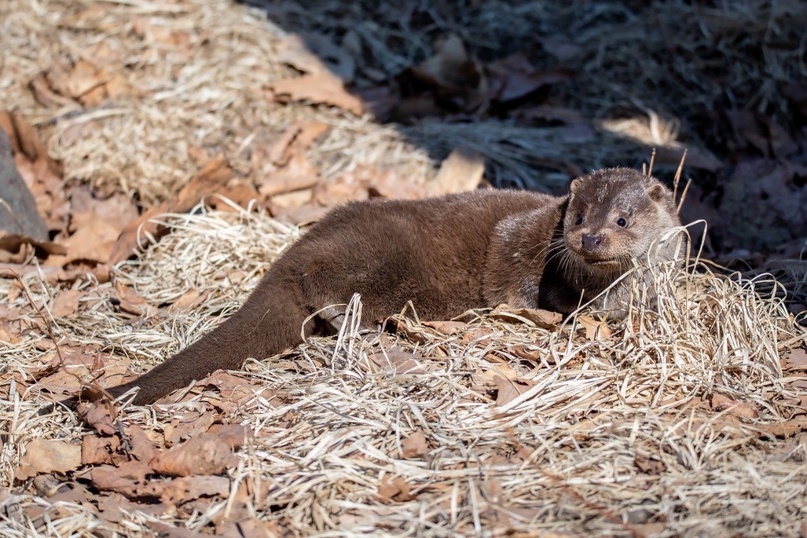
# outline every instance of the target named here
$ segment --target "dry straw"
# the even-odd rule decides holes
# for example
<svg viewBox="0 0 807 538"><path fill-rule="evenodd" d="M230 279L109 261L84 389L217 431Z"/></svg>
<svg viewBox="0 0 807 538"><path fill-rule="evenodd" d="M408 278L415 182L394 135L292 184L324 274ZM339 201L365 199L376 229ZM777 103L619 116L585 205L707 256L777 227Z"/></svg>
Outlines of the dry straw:
<svg viewBox="0 0 807 538"><path fill-rule="evenodd" d="M266 483L268 495L255 494L248 501L249 512L297 535L360 533L435 535L547 531L622 534L652 530L663 535L742 532L754 536L795 534L807 495L804 445L764 434L764 425L788 420L801 393L782 374L778 359L783 350L805 342L807 334L792 321L780 299L761 297L753 291L758 282L715 276L696 261L698 272L686 274L671 267L659 267L654 286L660 310L634 303L630 317L589 338L581 320L554 330L469 313L467 325L456 333L406 317L398 319L399 333L359 331L360 301L351 301L343 331L335 338L313 339L290 355L250 364L238 375L254 382L255 396L221 418L249 426L256 438L239 452L240 464L227 473L233 483ZM199 336L240 303L272 261L296 238L299 232L259 214L200 211L162 217L174 231L136 260L120 265L115 276L135 289L157 312L138 321L114 311L107 300L112 286L81 281L76 287L86 290L79 313L52 322L63 347L96 344L142 369ZM8 375L2 385L2 420L8 435L1 454L5 482L9 487L23 447L36 437L78 441L86 431L66 410L39 417L36 411L49 398L35 385L22 391ZM112 527L84 508L62 503L51 507L43 493L16 484L4 499L3 533L69 534L72 529L102 527L134 535L156 516L134 512ZM2 343L4 365L30 382L29 371L53 346L23 293L10 304L25 313L29 329L16 344ZM211 410L208 400L219 395L210 389L181 404L129 409L124 420L157 433L188 410ZM160 521L201 531L235 501L221 497L193 516L162 515ZM709 407L708 401L715 393L758 409L758 419L744 419ZM34 274L24 279L33 299L41 303L64 290L46 286ZM208 298L198 307L168 315L163 305L196 292ZM45 506L49 520L26 520L26 502ZM518 391L498 406L494 398L509 385ZM5 280L0 293L7 294L14 282ZM406 493L396 492L389 484L406 485Z"/></svg>

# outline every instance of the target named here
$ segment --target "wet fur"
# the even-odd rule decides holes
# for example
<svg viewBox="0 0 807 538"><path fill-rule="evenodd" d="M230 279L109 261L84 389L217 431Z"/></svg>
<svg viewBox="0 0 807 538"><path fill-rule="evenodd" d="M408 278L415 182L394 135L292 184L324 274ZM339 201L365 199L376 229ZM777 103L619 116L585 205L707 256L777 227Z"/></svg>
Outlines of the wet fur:
<svg viewBox="0 0 807 538"><path fill-rule="evenodd" d="M301 330L306 335L331 332L340 323L339 309L329 308L302 327L309 316L330 305L347 303L355 292L362 295L364 321L371 322L396 313L411 301L423 319L448 319L472 308L492 307L505 302L513 306L551 309L567 314L604 289L628 267L628 261L642 257L658 232L678 224L670 192L655 180L630 169L619 168L599 171L573 182L571 195L559 198L530 192L484 190L417 201L372 201L349 204L333 210L278 259L243 306L219 327L134 381L109 390L115 396L139 386L134 403L145 405L218 369L239 369L248 357L266 358L302 342ZM608 255L616 256L620 263L607 269L592 266L567 241L577 241L581 228L574 223L579 212L586 212L585 228L597 227L608 236ZM615 214L631 214L632 227L616 229L609 224Z"/></svg>

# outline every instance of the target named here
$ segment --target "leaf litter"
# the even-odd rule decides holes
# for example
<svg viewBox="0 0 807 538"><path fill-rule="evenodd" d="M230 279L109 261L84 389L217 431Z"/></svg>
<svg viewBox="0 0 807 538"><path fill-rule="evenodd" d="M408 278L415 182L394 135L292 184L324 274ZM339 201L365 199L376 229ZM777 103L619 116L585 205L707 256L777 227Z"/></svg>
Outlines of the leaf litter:
<svg viewBox="0 0 807 538"><path fill-rule="evenodd" d="M497 315L471 312L451 322L421 322L413 315L395 318L388 331L346 331L337 338L316 338L290 352L266 361L250 361L244 371L216 374L150 408L108 406L96 412L96 431L60 407L40 417L41 406L60 397L31 380L29 367L40 355L36 342L50 339L24 293L11 303L30 327L19 342L1 344L5 361L3 421L10 426L2 452L5 483L12 489L5 505L19 507L16 517L1 516L8 532L52 528L64 532L78 524L127 534L158 524L210 533L241 519L290 533L362 532L446 534L474 532L477 527L497 532L636 533L647 527L663 535L733 529L752 535L795 534L804 500L806 409L801 404L807 385L798 357L807 339L779 299L756 295L765 282L731 279L705 271L688 275L666 268L658 276L661 313L637 304L625 323L601 322L596 311L585 312L573 323L539 311L497 309ZM141 370L196 338L236 308L274 260L300 233L260 213L209 211L200 207L191 214L167 215L160 221L173 232L114 270L114 281L124 283L151 307L136 315L122 310L107 298L118 296L113 283L81 283L87 294L75 312L51 321L60 347L99 345L112 353L103 359L106 368L120 356ZM30 489L31 477L54 476L87 491L80 503L54 502ZM40 457L40 468L29 464L43 443L74 447L75 459L67 462ZM190 290L207 293L208 300L197 308L165 316L161 313ZM32 276L24 277L33 300L69 292ZM115 494L128 499L124 513L108 514ZM97 384L116 383L101 370L93 375ZM352 303L347 316L358 316L358 303ZM3 280L1 294L16 281Z"/></svg>
<svg viewBox="0 0 807 538"><path fill-rule="evenodd" d="M804 368L805 334L781 302L781 285L767 276L744 280L712 274L707 264L688 277L669 269L658 275L661 314L637 305L624 323L605 322L591 310L566 323L547 312L500 308L451 320L418 320L416 310L388 321L386 331L347 331L333 339L315 339L289 353L229 373L219 372L149 409L104 401L103 388L126 381L195 339L236 309L272 262L302 231L253 210L259 206L292 223L313 221L336 201L462 191L486 183L527 186L559 188L576 169L645 158L646 144L659 145L658 161L674 164L683 148L675 122L633 101L645 117L613 118L598 80L648 92L671 90L655 83L655 62L605 63L579 43L537 37L549 53L577 70L538 65L520 51L494 61L484 55L488 36L475 41L443 20L438 40L412 31L393 48L358 27L338 36L321 32L320 12L307 12L306 50L257 11L225 2L48 2L47 12L23 0L11 0L1 10L11 51L38 50L37 57L11 53L0 77L16 113L3 115L3 128L16 134L16 160L66 256L51 256L40 265L25 252L1 268L0 395L5 435L0 440L0 528L9 535L101 534L244 535L363 533L429 535L550 533L795 535L804 530L807 390ZM776 171L800 170L793 159L796 140L778 97L799 108L804 88L790 84L754 96L774 104L775 113L726 110L736 154L788 160ZM681 45L697 47L705 27L717 43L743 31L787 41L789 34L741 2L725 10L703 9ZM618 41L646 29L629 19L630 31L603 35L573 8L543 14L547 25L573 14L569 31L617 56ZM39 410L82 386L102 397L76 414L57 407L42 415ZM431 119L401 127L378 125L357 113L396 114L394 106ZM797 70L787 47L775 50L765 41L767 65L778 79ZM712 172L723 165L689 130L693 168ZM556 85L580 77L566 109L545 95ZM682 99L690 128L711 104ZM697 97L690 86L719 80L679 72L684 93ZM515 36L529 20L515 7L507 13ZM621 8L590 3L588 15L608 17ZM657 5L663 21L677 21L675 2ZM789 15L793 6L786 1L770 11L770 21ZM311 76L331 78L316 94L305 82ZM429 154L449 156L439 168ZM359 316L359 302L352 302L348 314ZM125 23L132 31L107 35ZM201 197L217 211L195 206Z"/></svg>

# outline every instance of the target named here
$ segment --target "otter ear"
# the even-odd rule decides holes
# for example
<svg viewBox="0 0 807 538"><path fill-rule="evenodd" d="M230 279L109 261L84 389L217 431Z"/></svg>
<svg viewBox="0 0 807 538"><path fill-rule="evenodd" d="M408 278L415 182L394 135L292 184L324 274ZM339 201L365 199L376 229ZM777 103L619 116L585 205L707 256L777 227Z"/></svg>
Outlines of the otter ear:
<svg viewBox="0 0 807 538"><path fill-rule="evenodd" d="M647 193L651 200L656 202L660 202L666 198L668 191L662 184L656 183L648 188Z"/></svg>
<svg viewBox="0 0 807 538"><path fill-rule="evenodd" d="M569 186L569 190L571 194L576 194L579 189L580 185L580 181L579 179L576 179L572 180Z"/></svg>

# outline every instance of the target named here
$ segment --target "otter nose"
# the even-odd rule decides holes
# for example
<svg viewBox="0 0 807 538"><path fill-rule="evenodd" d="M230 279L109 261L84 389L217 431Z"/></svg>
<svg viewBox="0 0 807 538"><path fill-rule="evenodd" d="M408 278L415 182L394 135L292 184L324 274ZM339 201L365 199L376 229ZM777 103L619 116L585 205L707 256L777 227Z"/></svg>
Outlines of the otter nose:
<svg viewBox="0 0 807 538"><path fill-rule="evenodd" d="M584 234L581 239L583 249L589 251L593 251L600 247L603 241L603 234Z"/></svg>

